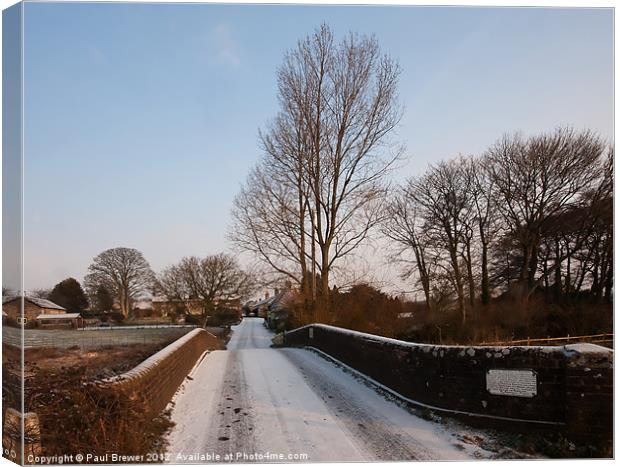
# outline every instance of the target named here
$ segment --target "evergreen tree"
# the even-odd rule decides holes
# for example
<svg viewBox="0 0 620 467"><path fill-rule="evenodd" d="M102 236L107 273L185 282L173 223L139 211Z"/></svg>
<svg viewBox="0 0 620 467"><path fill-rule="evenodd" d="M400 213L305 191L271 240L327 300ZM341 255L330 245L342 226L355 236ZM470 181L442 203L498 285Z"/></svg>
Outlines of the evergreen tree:
<svg viewBox="0 0 620 467"><path fill-rule="evenodd" d="M84 310L88 307L89 303L85 293L78 281L73 278L68 278L55 285L48 298L53 302L65 308L69 312L80 312Z"/></svg>

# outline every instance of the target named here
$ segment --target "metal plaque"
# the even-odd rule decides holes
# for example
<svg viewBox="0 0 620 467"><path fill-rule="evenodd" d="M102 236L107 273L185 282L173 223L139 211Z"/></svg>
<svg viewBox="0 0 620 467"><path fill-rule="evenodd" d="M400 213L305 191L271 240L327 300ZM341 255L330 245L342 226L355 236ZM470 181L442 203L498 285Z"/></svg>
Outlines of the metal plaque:
<svg viewBox="0 0 620 467"><path fill-rule="evenodd" d="M489 369L486 375L486 383L487 391L492 394L498 395L530 398L536 396L537 392L537 381L536 372L529 370Z"/></svg>

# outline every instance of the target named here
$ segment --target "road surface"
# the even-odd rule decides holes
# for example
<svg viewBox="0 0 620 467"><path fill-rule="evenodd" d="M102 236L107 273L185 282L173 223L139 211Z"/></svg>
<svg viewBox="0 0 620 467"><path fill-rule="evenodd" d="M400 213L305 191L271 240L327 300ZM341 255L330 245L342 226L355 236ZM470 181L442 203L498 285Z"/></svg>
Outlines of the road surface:
<svg viewBox="0 0 620 467"><path fill-rule="evenodd" d="M345 370L311 350L288 348L280 349L270 348L272 334L264 328L262 318L245 318L240 325L233 327L233 334L226 350L211 352L195 367L174 400L171 416L175 426L169 436L168 460L173 463L236 462L289 462L401 460L459 460L471 458L473 452L463 448L441 424L419 418L400 406L384 397Z"/></svg>

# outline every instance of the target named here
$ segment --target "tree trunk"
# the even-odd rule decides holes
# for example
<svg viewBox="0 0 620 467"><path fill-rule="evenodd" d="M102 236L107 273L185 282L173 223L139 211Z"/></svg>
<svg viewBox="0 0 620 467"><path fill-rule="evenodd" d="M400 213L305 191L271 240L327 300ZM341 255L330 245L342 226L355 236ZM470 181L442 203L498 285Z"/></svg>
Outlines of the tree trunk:
<svg viewBox="0 0 620 467"><path fill-rule="evenodd" d="M121 310L121 314L125 317L123 318L127 318L129 317L130 305L130 300L128 295L126 291L121 289L119 303Z"/></svg>
<svg viewBox="0 0 620 467"><path fill-rule="evenodd" d="M455 286L457 294L458 310L462 317L462 323L465 324L467 316L465 305L464 292L463 282L461 272L459 267L457 253L455 248L450 248L451 261L455 279Z"/></svg>
<svg viewBox="0 0 620 467"><path fill-rule="evenodd" d="M601 289L599 272L602 265L599 250L599 241L595 245L594 257L592 269L591 273L592 275L592 282L590 290L591 295L593 296L596 303L599 303L602 296Z"/></svg>
<svg viewBox="0 0 620 467"><path fill-rule="evenodd" d="M566 295L570 295L571 291L572 274L571 273L571 256L572 255L568 254L566 260L567 264L566 268L565 285L565 293Z"/></svg>
<svg viewBox="0 0 620 467"><path fill-rule="evenodd" d="M475 284L473 274L472 264L471 247L471 243L468 239L466 247L466 257L468 278L469 296L469 303L471 308L475 307L474 306L475 300Z"/></svg>
<svg viewBox="0 0 620 467"><path fill-rule="evenodd" d="M321 295L326 299L329 295L329 247L324 246L321 250L322 257L321 260Z"/></svg>
<svg viewBox="0 0 620 467"><path fill-rule="evenodd" d="M482 244L481 269L481 301L483 305L488 305L490 299L489 282L488 259L488 246L483 238Z"/></svg>
<svg viewBox="0 0 620 467"><path fill-rule="evenodd" d="M605 284L605 288L604 297L607 302L611 303L612 301L613 279L613 258L610 258L606 277Z"/></svg>
<svg viewBox="0 0 620 467"><path fill-rule="evenodd" d="M554 289L554 293L556 301L560 301L562 297L563 291L562 287L561 258L561 249L559 240L555 239L555 272Z"/></svg>
<svg viewBox="0 0 620 467"><path fill-rule="evenodd" d="M538 244L532 244L530 251L530 256L528 260L529 263L528 268L528 274L527 281L528 289L532 289L535 285L536 281L535 279L537 270L538 262Z"/></svg>
<svg viewBox="0 0 620 467"><path fill-rule="evenodd" d="M303 196L300 192L298 199L299 207L299 215L300 239L300 246L299 257L301 273L301 280L300 287L303 295L307 294L308 289L308 285L307 283L308 279L307 275L306 254L306 245L305 222L305 205Z"/></svg>
<svg viewBox="0 0 620 467"><path fill-rule="evenodd" d="M418 271L422 285L425 298L426 307L428 311L432 311L430 292L430 281L428 276L428 272L426 268L426 264L423 252L417 244L414 245L414 250Z"/></svg>
<svg viewBox="0 0 620 467"><path fill-rule="evenodd" d="M312 302L316 301L317 294L316 291L317 286L316 281L316 245L315 214L313 210L311 210L311 225L312 233L311 242L312 240L311 249L311 262L312 260L311 271L312 276L311 279L311 292Z"/></svg>

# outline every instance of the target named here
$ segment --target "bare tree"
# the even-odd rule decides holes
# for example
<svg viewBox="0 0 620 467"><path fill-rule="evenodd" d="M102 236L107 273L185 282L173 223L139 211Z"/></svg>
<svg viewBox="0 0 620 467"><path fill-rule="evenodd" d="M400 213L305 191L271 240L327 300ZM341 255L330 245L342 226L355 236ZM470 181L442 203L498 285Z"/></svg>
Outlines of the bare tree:
<svg viewBox="0 0 620 467"><path fill-rule="evenodd" d="M542 230L545 222L553 215L560 213L574 203L579 193L591 185L596 178L598 160L604 150L604 146L600 138L589 131L578 132L571 128L560 128L551 133L532 137L526 140L517 135L511 137L505 136L487 151L486 160L490 169L490 174L499 196L498 208L511 234L519 244L521 251L521 261L517 283L518 295L527 297L537 285L536 277ZM560 260L553 269L560 267Z"/></svg>
<svg viewBox="0 0 620 467"><path fill-rule="evenodd" d="M309 163L309 183L316 216L315 228L320 258L321 289L326 292L329 287L329 273L336 261L350 253L365 240L370 231L381 219L381 201L384 195L383 179L400 153L390 154L388 137L400 120L402 114L397 95L397 84L400 71L398 64L388 56L382 56L376 38L351 34L338 44L334 43L333 37L326 25L301 44L291 57L292 61L305 69L306 75L316 77L316 82L309 84L314 103L306 108L306 121L315 141ZM280 73L287 75L286 66Z"/></svg>
<svg viewBox="0 0 620 467"><path fill-rule="evenodd" d="M398 189L386 207L386 215L382 224L382 233L397 245L393 256L398 262L405 263L404 278L417 275L424 294L426 306L429 311L433 309L431 281L433 262L429 260L429 239L423 228L421 217L418 212L420 208L406 190ZM413 266L411 266L411 260L407 259L409 253L413 253Z"/></svg>
<svg viewBox="0 0 620 467"><path fill-rule="evenodd" d="M199 299L203 301L203 315L207 316L218 307L226 307L231 301L247 297L253 291L253 282L250 275L243 271L232 256L224 254L218 254L200 258L194 256L183 258L178 264L168 267L159 275L155 289L159 293L164 294L168 299L177 300Z"/></svg>
<svg viewBox="0 0 620 467"><path fill-rule="evenodd" d="M396 90L400 70L395 61L381 54L375 38L350 34L340 42L336 42L329 27L323 25L311 35L298 42L297 47L287 53L278 73L280 111L276 120L261 137L265 158L260 170L254 173L235 203L232 240L244 250L253 252L276 271L293 279L304 289L315 287L305 278L320 275L320 291L326 293L329 289L330 273L338 262L362 244L382 217L381 204L385 194L385 177L402 150L392 146L389 136L398 123L402 114ZM306 273L308 265L318 268L318 274ZM268 173L269 183L260 180Z"/></svg>
<svg viewBox="0 0 620 467"><path fill-rule="evenodd" d="M240 250L251 252L256 259L280 276L284 276L303 289L306 267L305 227L300 224L300 214L298 200L298 193L282 176L278 178L278 173L261 164L251 172L244 187L234 200L232 214L233 223L228 236Z"/></svg>
<svg viewBox="0 0 620 467"><path fill-rule="evenodd" d="M33 289L29 291L28 291L27 295L31 297L37 298L48 299L50 295L52 290L51 289L43 288L39 288L37 289Z"/></svg>
<svg viewBox="0 0 620 467"><path fill-rule="evenodd" d="M588 286L595 302L603 298L603 283L613 284L612 262L613 250L613 166L613 150L610 149L607 155L596 168L597 179L592 186L586 187L567 208L551 215L541 228L541 244L539 256L540 265L539 270L541 276L537 282L543 282L547 288L553 286L555 299L561 302ZM547 264L552 260L552 268Z"/></svg>
<svg viewBox="0 0 620 467"><path fill-rule="evenodd" d="M500 226L498 219L496 192L493 180L486 168L484 159L471 157L466 163L466 175L473 205L473 222L477 231L480 248L480 299L483 305L488 305L490 298L489 250L491 243L499 232Z"/></svg>
<svg viewBox="0 0 620 467"><path fill-rule="evenodd" d="M442 162L430 168L422 177L410 180L407 186L408 193L420 208L420 213L424 220L424 227L431 237L436 247L447 253L446 271L453 285L457 300L457 306L464 323L467 316L465 297L465 283L471 275L471 242L472 238L471 217L472 201L467 179L461 158L446 162Z"/></svg>
<svg viewBox="0 0 620 467"><path fill-rule="evenodd" d="M613 217L614 195L614 147L609 147L601 168L601 176L595 188L589 195L589 209L592 219L592 227L589 248L593 253L588 256L589 265L588 272L590 272L592 281L591 290L597 301L604 297L606 301L612 302L612 294L614 278L613 276L614 236Z"/></svg>
<svg viewBox="0 0 620 467"><path fill-rule="evenodd" d="M302 291L307 292L312 283L308 284L307 263L315 257L308 258L306 249L308 233L307 221L309 212L309 188L305 172L307 155L311 149L310 135L305 131L302 113L295 102L281 100L282 109L275 121L266 132L260 132L260 138L267 162L262 168L270 182L265 185L261 192L280 201L279 219L286 229L286 236L294 246L292 257L298 262L298 279L288 274L289 278L298 281ZM282 191L282 187L286 187L287 197L283 199L278 193ZM280 187L276 192L274 185Z"/></svg>
<svg viewBox="0 0 620 467"><path fill-rule="evenodd" d="M189 288L186 283L184 272L179 265L173 265L166 268L158 275L153 288L154 294L161 294L170 300L183 300L189 298Z"/></svg>
<svg viewBox="0 0 620 467"><path fill-rule="evenodd" d="M102 285L113 294L120 306L121 312L125 317L129 316L132 302L151 289L154 279L154 275L148 263L141 252L135 249L120 247L107 250L95 257L88 269L88 273L85 278L85 285L91 295Z"/></svg>

